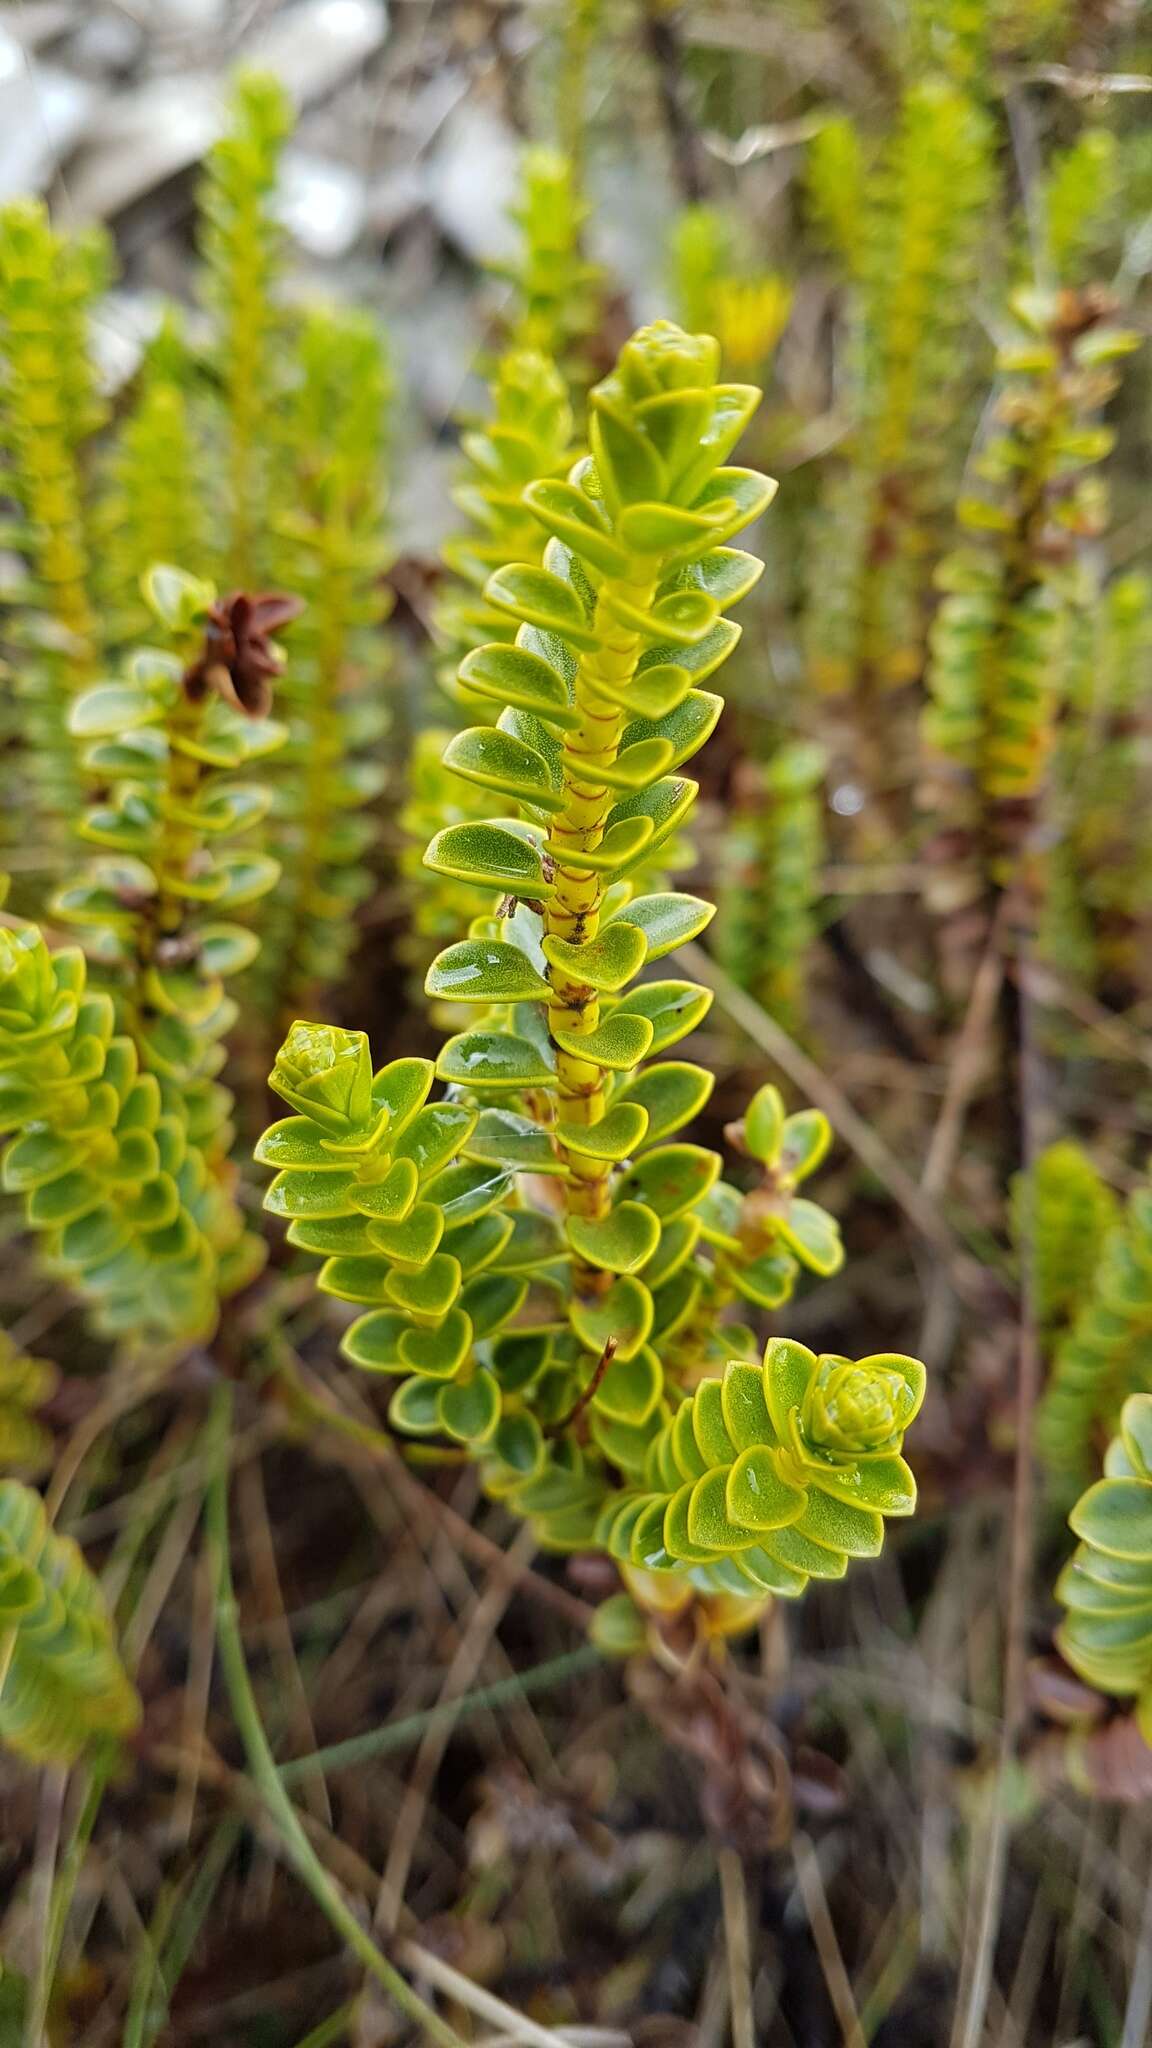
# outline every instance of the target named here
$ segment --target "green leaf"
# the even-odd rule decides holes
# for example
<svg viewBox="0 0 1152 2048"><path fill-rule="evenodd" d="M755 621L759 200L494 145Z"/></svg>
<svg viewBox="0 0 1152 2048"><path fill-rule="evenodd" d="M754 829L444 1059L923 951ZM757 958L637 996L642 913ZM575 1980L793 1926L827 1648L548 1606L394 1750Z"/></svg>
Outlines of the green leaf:
<svg viewBox="0 0 1152 2048"><path fill-rule="evenodd" d="M666 1344L671 1337L683 1329L695 1312L702 1297L703 1278L698 1270L683 1264L673 1276L653 1292L654 1309L653 1342L659 1345ZM650 1277L645 1269L645 1284L651 1285Z"/></svg>
<svg viewBox="0 0 1152 2048"><path fill-rule="evenodd" d="M416 1197L419 1177L414 1163L407 1159L396 1159L382 1179L376 1182L356 1181L351 1191L351 1204L359 1213L385 1224L402 1222L411 1209Z"/></svg>
<svg viewBox="0 0 1152 2048"><path fill-rule="evenodd" d="M373 1076L371 1082L371 1101L376 1113L387 1110L388 1128L392 1141L404 1129L426 1100L435 1077L434 1063L427 1059L411 1056L390 1062Z"/></svg>
<svg viewBox="0 0 1152 2048"><path fill-rule="evenodd" d="M643 1107L649 1116L646 1142L650 1145L682 1127L698 1114L710 1097L714 1086L714 1076L690 1062L662 1062L646 1069L625 1085L624 1096L628 1102Z"/></svg>
<svg viewBox="0 0 1152 2048"><path fill-rule="evenodd" d="M652 1036L646 1051L653 1056L688 1035L707 1013L713 1000L712 991L690 982L667 980L645 983L620 1000L611 1013L610 1021L625 1017L645 1019L652 1027Z"/></svg>
<svg viewBox="0 0 1152 2048"><path fill-rule="evenodd" d="M443 755L444 764L461 778L548 811L561 811L566 803L563 788L544 755L520 739L496 727L473 727L453 737Z"/></svg>
<svg viewBox="0 0 1152 2048"><path fill-rule="evenodd" d="M493 1262L513 1233L511 1215L490 1210L483 1216L454 1230L452 1237L452 1253L460 1262L463 1276L467 1279Z"/></svg>
<svg viewBox="0 0 1152 2048"><path fill-rule="evenodd" d="M116 737L152 722L162 716L162 707L158 699L143 689L129 684L111 682L99 685L85 691L73 702L68 719L69 732L79 738Z"/></svg>
<svg viewBox="0 0 1152 2048"><path fill-rule="evenodd" d="M620 625L674 647L689 647L704 641L718 619L718 605L702 591L684 589L664 595L648 608L625 599L616 586L608 585L603 594L604 600L613 617Z"/></svg>
<svg viewBox="0 0 1152 2048"><path fill-rule="evenodd" d="M776 1529L797 1520L805 1508L805 1494L802 1488L792 1485L779 1476L773 1452L763 1445L753 1445L743 1451L727 1474L725 1499L728 1516L739 1525L754 1530Z"/></svg>
<svg viewBox="0 0 1152 2048"><path fill-rule="evenodd" d="M643 1653L648 1642L648 1620L628 1594L618 1593L600 1602L595 1609L589 1624L589 1638L605 1657L630 1659Z"/></svg>
<svg viewBox="0 0 1152 2048"><path fill-rule="evenodd" d="M470 821L445 828L434 836L423 856L423 865L435 872L481 888L546 899L555 893L555 883L546 878L537 849L525 839L495 823Z"/></svg>
<svg viewBox="0 0 1152 2048"><path fill-rule="evenodd" d="M623 1359L632 1358L645 1342L651 1328L653 1314L651 1297L646 1287L631 1275L618 1277L606 1294L585 1298L575 1297L570 1304L569 1319L573 1330L588 1349L600 1354L611 1338L616 1340L616 1356Z"/></svg>
<svg viewBox="0 0 1152 2048"><path fill-rule="evenodd" d="M827 1117L817 1110L806 1110L788 1117L784 1125L780 1162L785 1172L797 1183L806 1178L819 1166L829 1150L832 1140L832 1129Z"/></svg>
<svg viewBox="0 0 1152 2048"><path fill-rule="evenodd" d="M551 994L550 985L537 973L520 949L505 941L472 939L459 942L439 954L426 974L425 991L428 995L463 1002L503 1003L529 999L548 999Z"/></svg>
<svg viewBox="0 0 1152 2048"><path fill-rule="evenodd" d="M622 1102L613 1105L599 1122L588 1125L563 1122L554 1127L554 1138L570 1152L617 1163L631 1155L644 1137L648 1122L647 1113L640 1104Z"/></svg>
<svg viewBox="0 0 1152 2048"><path fill-rule="evenodd" d="M199 961L202 972L215 977L226 978L241 972L255 961L260 949L260 941L257 934L239 926L221 923L205 925L201 930Z"/></svg>
<svg viewBox="0 0 1152 2048"><path fill-rule="evenodd" d="M630 1071L646 1054L652 1042L652 1026L647 1018L614 1012L591 1032L583 1034L554 1025L552 1035L560 1048L578 1058L612 1071Z"/></svg>
<svg viewBox="0 0 1152 2048"><path fill-rule="evenodd" d="M768 1341L763 1360L763 1382L765 1395L774 1428L781 1442L787 1444L791 1438L790 1421L793 1410L801 1407L818 1370L818 1359L812 1351L794 1340L774 1337Z"/></svg>
<svg viewBox="0 0 1152 2048"><path fill-rule="evenodd" d="M473 1031L451 1038L442 1049L435 1071L442 1080L482 1090L495 1089L520 1090L550 1085L555 1079L554 1069L535 1045L520 1037L493 1031Z"/></svg>
<svg viewBox="0 0 1152 2048"><path fill-rule="evenodd" d="M548 531L561 539L579 556L608 576L618 577L627 575L630 564L629 552L614 540L598 506L573 484L551 480L539 480L528 484L521 500Z"/></svg>
<svg viewBox="0 0 1152 2048"><path fill-rule="evenodd" d="M654 836L653 821L648 816L619 820L608 828L597 847L590 849L570 845L564 840L549 838L545 849L557 869L577 874L590 873L613 873L634 863Z"/></svg>
<svg viewBox="0 0 1152 2048"><path fill-rule="evenodd" d="M709 551L696 559L687 573L691 581L723 610L731 608L754 588L763 574L764 565L761 558L740 550L719 547Z"/></svg>
<svg viewBox="0 0 1152 2048"><path fill-rule="evenodd" d="M853 1506L826 1493L813 1489L808 1492L804 1513L796 1523L797 1532L825 1548L857 1558L869 1558L879 1555L883 1544L884 1525L880 1513Z"/></svg>
<svg viewBox="0 0 1152 2048"><path fill-rule="evenodd" d="M480 1366L469 1381L456 1381L441 1388L438 1407L441 1425L447 1434L464 1443L485 1442L492 1436L500 1419L501 1397L499 1384L491 1373Z"/></svg>
<svg viewBox="0 0 1152 2048"><path fill-rule="evenodd" d="M666 768L676 767L696 753L714 730L723 709L723 698L713 693L693 688L681 703L659 720L633 719L624 730L623 741L626 750L658 738L664 740L673 751Z"/></svg>
<svg viewBox="0 0 1152 2048"><path fill-rule="evenodd" d="M472 651L460 666L459 679L464 686L482 696L528 711L562 730L574 730L580 725L580 716L572 706L568 687L562 676L543 658L523 648L496 643Z"/></svg>
<svg viewBox="0 0 1152 2048"><path fill-rule="evenodd" d="M215 586L168 564L155 564L142 577L141 586L146 603L159 621L175 633L182 633L197 624L206 615L216 598Z"/></svg>
<svg viewBox="0 0 1152 2048"><path fill-rule="evenodd" d="M728 1474L722 1467L710 1471L693 1486L687 1502L687 1532L690 1542L706 1551L732 1551L751 1545L754 1531L732 1521L726 1507Z"/></svg>
<svg viewBox="0 0 1152 2048"><path fill-rule="evenodd" d="M720 516L662 503L641 503L627 506L620 513L617 528L626 545L643 553L662 553L679 546L695 547L708 544Z"/></svg>
<svg viewBox="0 0 1152 2048"><path fill-rule="evenodd" d="M691 895L665 892L660 894L635 898L613 913L605 927L605 934L620 920L638 928L647 939L647 959L652 962L698 936L715 916L715 906Z"/></svg>
<svg viewBox="0 0 1152 2048"><path fill-rule="evenodd" d="M1152 1561L1152 1522L1149 1515L1149 1482L1139 1478L1108 1478L1096 1483L1086 1491L1069 1515L1070 1526L1081 1540L1108 1556Z"/></svg>
<svg viewBox="0 0 1152 2048"><path fill-rule="evenodd" d="M755 1446L772 1446L777 1440L764 1395L763 1376L760 1367L733 1361L727 1368L721 1384L722 1411L728 1435L739 1451Z"/></svg>
<svg viewBox="0 0 1152 2048"><path fill-rule="evenodd" d="M421 1179L436 1171L464 1149L477 1121L477 1112L468 1105L455 1102L437 1102L424 1105L407 1126L395 1147L396 1159L412 1160Z"/></svg>
<svg viewBox="0 0 1152 2048"><path fill-rule="evenodd" d="M546 959L573 983L601 992L615 993L630 981L644 962L647 949L645 935L630 922L619 921L609 925L592 940L576 945L549 934L542 939L542 949Z"/></svg>
<svg viewBox="0 0 1152 2048"><path fill-rule="evenodd" d="M468 1157L525 1171L564 1174L568 1169L556 1151L551 1132L523 1115L500 1109L486 1109L481 1112L465 1148Z"/></svg>
<svg viewBox="0 0 1152 2048"><path fill-rule="evenodd" d="M752 1099L744 1118L744 1136L747 1147L752 1156L766 1164L775 1165L779 1160L785 1125L785 1113L783 1099L778 1089L770 1084L760 1088Z"/></svg>
<svg viewBox="0 0 1152 2048"><path fill-rule="evenodd" d="M387 1253L373 1251L368 1255L336 1255L327 1259L317 1278L317 1285L321 1291L336 1298L367 1306L381 1305L391 1301L390 1284L394 1269Z"/></svg>
<svg viewBox="0 0 1152 2048"><path fill-rule="evenodd" d="M716 1182L696 1207L696 1213L704 1240L720 1249L738 1255L743 1253L741 1231L744 1215L744 1198L736 1187L721 1179Z"/></svg>
<svg viewBox="0 0 1152 2048"><path fill-rule="evenodd" d="M707 1465L727 1467L734 1463L738 1453L728 1431L724 1415L722 1381L710 1378L699 1382L691 1401L692 1424L697 1446Z"/></svg>
<svg viewBox="0 0 1152 2048"><path fill-rule="evenodd" d="M616 1421L636 1426L644 1423L656 1410L663 1392L663 1371L656 1354L646 1345L626 1358L618 1351L609 1365L593 1398L593 1407Z"/></svg>
<svg viewBox="0 0 1152 2048"><path fill-rule="evenodd" d="M813 1464L807 1469L811 1485L842 1500L890 1516L904 1517L914 1513L917 1497L915 1478L907 1462L897 1454L880 1458L868 1458L847 1466Z"/></svg>
<svg viewBox="0 0 1152 2048"><path fill-rule="evenodd" d="M263 1206L269 1213L290 1219L345 1215L352 1207L353 1176L349 1173L311 1172L291 1170L277 1175L264 1196Z"/></svg>
<svg viewBox="0 0 1152 2048"><path fill-rule="evenodd" d="M597 781L612 789L637 790L645 787L667 770L674 761L674 750L671 742L660 737L651 737L625 747L611 763L598 763L596 770Z"/></svg>
<svg viewBox="0 0 1152 2048"><path fill-rule="evenodd" d="M445 1169L424 1187L424 1197L439 1206L444 1216L446 1229L453 1230L486 1214L504 1200L514 1184L511 1175L484 1163L467 1161L455 1164Z"/></svg>
<svg viewBox="0 0 1152 2048"><path fill-rule="evenodd" d="M659 1289L681 1268L692 1255L699 1237L699 1224L694 1213L663 1224L659 1247L644 1271L645 1284L651 1289Z"/></svg>
<svg viewBox="0 0 1152 2048"><path fill-rule="evenodd" d="M787 1253L763 1253L756 1258L730 1267L731 1277L739 1293L757 1305L770 1309L778 1307L792 1295L799 1268Z"/></svg>
<svg viewBox="0 0 1152 2048"><path fill-rule="evenodd" d="M565 1248L558 1219L541 1211L525 1209L515 1211L508 1217L509 1233L497 1256L496 1263L501 1272L532 1272L539 1267L548 1265L565 1256Z"/></svg>
<svg viewBox="0 0 1152 2048"><path fill-rule="evenodd" d="M660 1224L650 1210L636 1203L623 1202L602 1219L592 1220L578 1216L570 1216L567 1223L568 1239L578 1257L587 1264L620 1274L635 1272L651 1257L660 1242Z"/></svg>
<svg viewBox="0 0 1152 2048"><path fill-rule="evenodd" d="M472 1322L474 1340L478 1342L492 1336L517 1314L527 1295L528 1285L526 1280L499 1273L485 1272L467 1284L461 1297L461 1305Z"/></svg>
<svg viewBox="0 0 1152 2048"><path fill-rule="evenodd" d="M433 1379L414 1377L407 1380L398 1388L389 1405L388 1415L390 1424L398 1431L414 1435L434 1435L440 1432L439 1400L440 1386Z"/></svg>
<svg viewBox="0 0 1152 2048"><path fill-rule="evenodd" d="M707 1191L719 1174L720 1161L716 1154L702 1147L684 1143L662 1147L641 1157L619 1182L618 1199L636 1200L648 1205L662 1221L670 1221L692 1207Z"/></svg>
<svg viewBox="0 0 1152 2048"><path fill-rule="evenodd" d="M497 1339L492 1350L493 1367L506 1391L518 1392L535 1380L548 1364L551 1346L551 1338L544 1334L505 1333Z"/></svg>
<svg viewBox="0 0 1152 2048"><path fill-rule="evenodd" d="M218 873L222 886L215 890L211 899L217 907L237 907L254 902L274 888L281 875L280 862L264 854L228 854L219 858Z"/></svg>
<svg viewBox="0 0 1152 2048"><path fill-rule="evenodd" d="M546 1446L540 1426L531 1414L503 1415L489 1444L492 1454L522 1477L530 1477L542 1468L546 1455Z"/></svg>
<svg viewBox="0 0 1152 2048"><path fill-rule="evenodd" d="M410 1370L425 1377L446 1380L454 1377L471 1350L473 1335L470 1319L462 1308L451 1307L436 1329L408 1327L400 1338L399 1347L401 1359Z"/></svg>
<svg viewBox="0 0 1152 2048"><path fill-rule="evenodd" d="M462 1277L458 1261L449 1254L438 1253L419 1271L394 1271L387 1282L387 1291L391 1299L421 1321L439 1321L453 1304L459 1291Z"/></svg>
<svg viewBox="0 0 1152 2048"><path fill-rule="evenodd" d="M440 1209L429 1203L417 1202L408 1215L400 1222L374 1222L371 1227L372 1243L390 1259L407 1266L420 1267L425 1266L439 1246L444 1230L444 1219Z"/></svg>
<svg viewBox="0 0 1152 2048"><path fill-rule="evenodd" d="M571 645L590 651L599 646L599 636L590 625L580 598L573 586L547 569L526 564L510 564L496 571L485 585L484 596L497 610L506 611L518 620L557 635Z"/></svg>
<svg viewBox="0 0 1152 2048"><path fill-rule="evenodd" d="M802 1198L796 1198L775 1218L779 1234L805 1266L822 1275L832 1274L843 1264L844 1254L838 1226L834 1218L817 1205Z"/></svg>
<svg viewBox="0 0 1152 2048"><path fill-rule="evenodd" d="M651 445L632 423L601 400L592 409L589 425L590 444L607 504L617 514L623 505L662 500L665 496L666 470Z"/></svg>
<svg viewBox="0 0 1152 2048"><path fill-rule="evenodd" d="M411 1326L408 1317L400 1311L385 1309L360 1317L345 1333L340 1345L341 1353L354 1364L366 1370L388 1373L404 1372L408 1369L399 1352L399 1339Z"/></svg>
<svg viewBox="0 0 1152 2048"><path fill-rule="evenodd" d="M664 662L646 668L641 666L635 674L619 681L597 674L594 685L597 694L625 711L631 719L658 720L674 711L688 695L692 687L692 677L686 666Z"/></svg>

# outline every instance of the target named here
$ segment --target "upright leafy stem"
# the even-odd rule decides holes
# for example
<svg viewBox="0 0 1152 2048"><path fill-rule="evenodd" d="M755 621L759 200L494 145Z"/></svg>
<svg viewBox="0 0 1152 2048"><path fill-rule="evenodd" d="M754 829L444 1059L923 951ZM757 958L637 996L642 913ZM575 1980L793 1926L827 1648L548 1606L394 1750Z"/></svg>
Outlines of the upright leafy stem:
<svg viewBox="0 0 1152 2048"><path fill-rule="evenodd" d="M268 571L267 551L274 467L278 451L277 402L283 387L283 358L277 347L281 318L274 295L281 263L282 232L272 205L283 145L292 125L290 103L275 77L245 72L234 83L228 129L210 153L200 196L202 250L206 264L205 293L217 322L215 359L224 400L229 527L222 568L231 582L248 588Z"/></svg>
<svg viewBox="0 0 1152 2048"><path fill-rule="evenodd" d="M283 1046L270 1083L296 1113L265 1132L256 1156L276 1171L265 1206L289 1221L290 1242L323 1258L320 1289L368 1309L344 1335L344 1354L364 1369L400 1379L388 1413L397 1429L468 1445L489 1490L532 1518L543 1543L562 1550L594 1544L610 1506L640 1488L660 1433L720 1397L717 1379L689 1395L700 1376L755 1354L756 1333L721 1316L738 1297L759 1309L784 1303L803 1269L828 1275L843 1259L835 1221L799 1191L831 1142L826 1119L810 1110L789 1117L775 1088L763 1087L729 1137L744 1159L739 1184L721 1180L718 1155L676 1138L709 1097L713 1077L687 1060L645 1060L678 1044L706 1013L710 993L690 981L636 977L708 924L709 902L637 882L642 867L665 855L697 789L676 771L713 731L722 701L702 687L738 639L723 612L754 584L761 564L725 543L764 511L774 486L726 461L757 402L754 389L717 383L717 344L662 322L637 333L590 399L590 456L526 486L522 501L549 536L540 559L496 568L483 599L515 634L470 650L459 667L462 692L500 714L453 737L443 755L449 776L504 799L505 815L446 824L427 847L427 868L480 900L468 936L440 953L427 974L429 996L478 1009L477 1027L449 1038L436 1062L402 1057L374 1073L365 1035L298 1021ZM835 1398L861 1422L888 1397L886 1441L917 1405L871 1368L834 1369ZM732 1596L717 1553L678 1550L670 1537L665 1566L706 1597ZM774 1590L800 1592L806 1571L777 1569ZM735 1574L750 1601L768 1583Z"/></svg>

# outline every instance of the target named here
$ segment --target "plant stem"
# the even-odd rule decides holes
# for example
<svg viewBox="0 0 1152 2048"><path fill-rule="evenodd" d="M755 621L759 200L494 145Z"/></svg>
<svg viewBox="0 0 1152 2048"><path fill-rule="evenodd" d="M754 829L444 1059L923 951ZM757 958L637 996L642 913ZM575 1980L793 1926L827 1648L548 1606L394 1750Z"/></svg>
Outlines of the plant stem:
<svg viewBox="0 0 1152 2048"><path fill-rule="evenodd" d="M633 582L606 581L596 606L595 629L602 644L579 661L574 684L574 702L581 724L565 737L563 755L565 807L552 824L550 841L564 852L555 862L556 894L545 906L544 932L577 947L591 942L597 935L605 880L599 872L581 866L579 855L599 848L614 798L597 771L616 760L625 721L621 708L598 692L598 680L620 685L635 674L643 636L617 624L608 603L613 594L646 611L657 587L651 578ZM603 1118L606 1106L605 1069L557 1046L557 1105L560 1121L592 1126ZM600 1006L597 994L575 974L552 967L553 995L548 1007L548 1027L587 1037L600 1026ZM565 1153L571 1176L563 1183L568 1213L598 1219L608 1212L611 1162Z"/></svg>
<svg viewBox="0 0 1152 2048"><path fill-rule="evenodd" d="M226 1385L217 1390L213 1413L216 1456L207 1499L207 1530L215 1568L217 1627L221 1664L230 1701L256 1787L288 1857L299 1876L346 1945L381 1986L401 2015L423 2030L424 2038L444 2048L467 2048L462 2041L411 1988L363 1928L317 1856L281 1780L264 1731L245 1662L231 1571L228 1523L228 1451L233 1389Z"/></svg>
<svg viewBox="0 0 1152 2048"><path fill-rule="evenodd" d="M553 1688L604 1663L600 1651L589 1644L544 1663L472 1691L458 1699L448 1700L279 1766L280 1782L288 1783L315 1772L338 1770L416 1744L427 1729L443 1719L458 1722L480 1713Z"/></svg>

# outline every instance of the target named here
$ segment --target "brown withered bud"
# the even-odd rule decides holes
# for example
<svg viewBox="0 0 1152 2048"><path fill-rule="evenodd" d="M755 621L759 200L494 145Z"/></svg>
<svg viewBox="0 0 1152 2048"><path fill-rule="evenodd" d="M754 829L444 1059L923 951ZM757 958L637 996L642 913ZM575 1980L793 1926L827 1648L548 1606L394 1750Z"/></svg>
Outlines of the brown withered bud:
<svg viewBox="0 0 1152 2048"><path fill-rule="evenodd" d="M281 663L272 646L271 635L301 613L304 601L288 593L264 593L257 595L238 592L212 606L205 630L203 649L198 659L185 670L183 684L188 697L199 702L213 689L228 703L253 719L267 716L273 704L272 680L280 671Z"/></svg>

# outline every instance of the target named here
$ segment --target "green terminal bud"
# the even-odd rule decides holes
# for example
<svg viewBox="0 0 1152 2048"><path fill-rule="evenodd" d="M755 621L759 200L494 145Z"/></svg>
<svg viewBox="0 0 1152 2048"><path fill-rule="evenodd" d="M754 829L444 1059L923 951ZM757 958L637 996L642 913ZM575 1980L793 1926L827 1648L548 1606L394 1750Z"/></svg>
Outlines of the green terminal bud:
<svg viewBox="0 0 1152 2048"><path fill-rule="evenodd" d="M296 1021L279 1051L269 1084L289 1105L335 1135L347 1136L367 1125L372 1113L372 1071L367 1035L361 1032Z"/></svg>
<svg viewBox="0 0 1152 2048"><path fill-rule="evenodd" d="M858 1363L840 1357L824 1357L804 1402L800 1436L815 1448L844 1456L858 1456L899 1450L905 1428L915 1412L915 1395L906 1378L894 1369L865 1360Z"/></svg>

